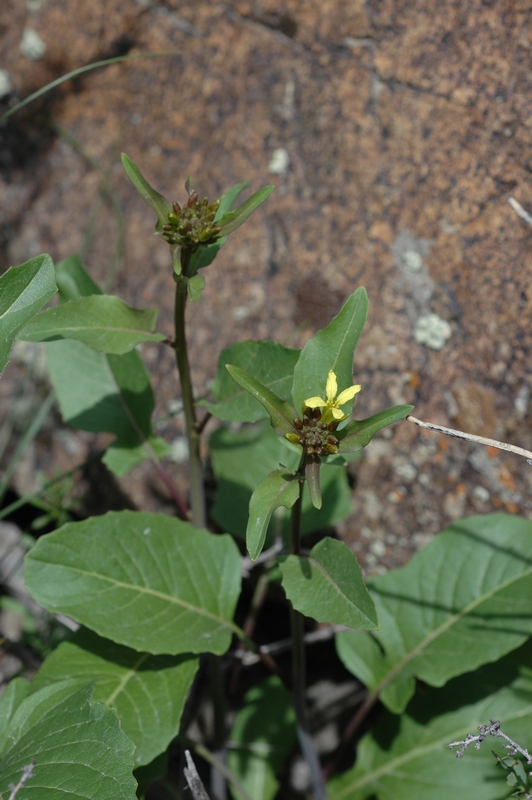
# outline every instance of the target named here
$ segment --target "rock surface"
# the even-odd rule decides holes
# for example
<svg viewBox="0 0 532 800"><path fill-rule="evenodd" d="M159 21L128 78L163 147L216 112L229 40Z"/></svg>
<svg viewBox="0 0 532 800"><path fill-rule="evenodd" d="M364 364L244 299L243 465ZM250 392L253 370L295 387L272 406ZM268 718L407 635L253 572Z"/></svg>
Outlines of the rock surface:
<svg viewBox="0 0 532 800"><path fill-rule="evenodd" d="M463 2L328 0L319 4L299 0L250 2L102 0L5 0L0 26L0 61L13 91L0 100L5 107L78 66L124 53L172 52L165 56L134 60L93 71L63 85L0 126L0 265L2 270L47 250L56 261L79 250L95 278L134 306L159 305L161 330L171 332L173 284L165 244L152 238L154 220L121 172L119 152L129 153L158 191L180 202L184 182L191 173L201 193L213 198L239 180L250 179L253 189L275 182L274 195L229 242L206 275L207 291L189 313L194 381L200 393L208 388L220 348L240 339L270 337L297 347L339 310L343 300L361 283L367 287L372 308L356 355L357 415L362 418L399 401L415 404L417 417L532 448L529 396L532 377L527 366L532 347L532 230L506 203L510 194L532 211L532 11L526 3ZM437 531L459 516L498 509L532 516L532 468L518 458L421 431L406 421L372 443L356 470L355 511L340 530L372 571L399 564ZM85 433L69 441L52 428L29 449L15 479L18 490L32 489L36 469L77 464L90 445ZM170 351L147 346L142 353L153 375L161 417L177 394ZM144 466L120 483L137 506L166 508L163 488ZM29 390L15 357L0 386L3 409ZM29 28L45 46L38 61L24 56L19 46ZM440 321L439 334L419 335L419 322L433 314ZM178 435L174 422L161 427L170 440ZM183 489L187 477L176 467Z"/></svg>

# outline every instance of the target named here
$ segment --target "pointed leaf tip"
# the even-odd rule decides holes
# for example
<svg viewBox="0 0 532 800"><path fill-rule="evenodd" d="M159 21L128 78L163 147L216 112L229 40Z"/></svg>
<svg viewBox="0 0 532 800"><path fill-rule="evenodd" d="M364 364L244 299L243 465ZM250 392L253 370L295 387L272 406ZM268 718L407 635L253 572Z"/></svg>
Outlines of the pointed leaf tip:
<svg viewBox="0 0 532 800"><path fill-rule="evenodd" d="M377 432L383 428L395 422L402 420L410 414L414 407L410 405L398 405L382 411L364 420L355 420L350 423L342 430L337 432L336 436L340 440L338 445L339 453L345 453L356 452L367 446Z"/></svg>
<svg viewBox="0 0 532 800"><path fill-rule="evenodd" d="M151 187L133 161L125 153L121 153L121 158L122 164L128 178L146 203L157 215L157 220L156 230L160 231L163 225L167 220L168 215L172 210L171 204L167 201L165 197Z"/></svg>
<svg viewBox="0 0 532 800"><path fill-rule="evenodd" d="M236 382L249 392L258 402L262 404L270 416L271 424L274 429L281 437L294 431L294 420L296 416L294 409L286 402L282 400L275 394L244 370L233 365L226 364L226 369Z"/></svg>
<svg viewBox="0 0 532 800"><path fill-rule="evenodd" d="M298 499L300 490L298 478L289 472L277 469L269 473L264 480L259 483L252 495L249 506L249 516L246 534L246 543L249 554L252 560L256 560L260 554L264 545L268 527L273 511L281 506L290 509Z"/></svg>

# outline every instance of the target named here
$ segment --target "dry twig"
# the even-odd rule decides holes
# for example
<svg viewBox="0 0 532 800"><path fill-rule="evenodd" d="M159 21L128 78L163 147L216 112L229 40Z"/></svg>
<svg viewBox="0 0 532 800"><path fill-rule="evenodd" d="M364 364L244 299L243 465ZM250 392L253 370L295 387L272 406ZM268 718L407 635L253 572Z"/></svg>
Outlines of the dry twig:
<svg viewBox="0 0 532 800"><path fill-rule="evenodd" d="M532 216L526 212L524 208L513 197L509 197L508 202L519 217L532 226Z"/></svg>
<svg viewBox="0 0 532 800"><path fill-rule="evenodd" d="M528 463L532 464L532 451L507 443L467 433L446 427L422 421L410 415L405 418L406 420L415 424L422 428L445 434L460 439L483 445L492 447L516 454L526 458Z"/></svg>
<svg viewBox="0 0 532 800"><path fill-rule="evenodd" d="M490 725L478 725L479 735L468 734L464 740L453 742L447 745L452 750L457 747L456 758L462 758L467 748L474 743L474 749L479 750L482 742L490 735L499 738L503 738L508 744L504 746L509 752L510 756L518 753L523 756L529 765L532 765L532 757L527 750L523 748L504 733L501 729L501 725L500 721L489 718Z"/></svg>
<svg viewBox="0 0 532 800"><path fill-rule="evenodd" d="M208 795L200 778L194 763L190 754L190 751L186 750L185 753L185 757L187 762L187 766L184 770L184 774L193 797L193 800L210 800Z"/></svg>
<svg viewBox="0 0 532 800"><path fill-rule="evenodd" d="M34 759L27 765L22 767L22 775L19 781L16 785L12 784L9 785L10 793L8 800L15 800L16 796L18 792L25 784L29 779L33 777L35 764Z"/></svg>

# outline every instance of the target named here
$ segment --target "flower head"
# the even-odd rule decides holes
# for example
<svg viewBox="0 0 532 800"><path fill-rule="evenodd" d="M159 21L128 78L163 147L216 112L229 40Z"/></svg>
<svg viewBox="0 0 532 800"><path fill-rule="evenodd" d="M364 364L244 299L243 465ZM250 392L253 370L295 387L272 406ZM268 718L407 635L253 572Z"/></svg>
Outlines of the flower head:
<svg viewBox="0 0 532 800"><path fill-rule="evenodd" d="M192 184L189 178L186 185L189 196L187 203L182 207L174 201L161 230L162 237L172 246L186 247L196 249L200 246L212 244L219 238L221 229L214 221L220 204L218 200L210 203L207 198L199 199L198 193L193 190Z"/></svg>
<svg viewBox="0 0 532 800"><path fill-rule="evenodd" d="M328 374L325 391L326 396L325 400L318 396L312 397L304 401L304 406L310 409L314 409L318 408L323 409L321 413L321 421L326 424L333 422L339 423L349 416L345 414L340 410L341 406L352 400L361 389L361 385L353 385L336 396L338 391L337 376L331 369Z"/></svg>

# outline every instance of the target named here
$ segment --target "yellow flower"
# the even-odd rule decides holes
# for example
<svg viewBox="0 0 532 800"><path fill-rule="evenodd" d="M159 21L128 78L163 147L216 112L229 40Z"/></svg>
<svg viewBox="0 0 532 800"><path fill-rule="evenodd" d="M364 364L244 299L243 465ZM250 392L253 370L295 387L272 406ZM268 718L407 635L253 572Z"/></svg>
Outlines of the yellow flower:
<svg viewBox="0 0 532 800"><path fill-rule="evenodd" d="M331 370L328 374L325 391L327 400L324 400L318 396L305 400L304 405L310 409L319 408L323 409L321 417L321 421L327 424L334 421L338 423L347 418L340 409L341 406L352 400L361 389L361 385L354 385L344 390L336 397L338 390L337 378L335 373Z"/></svg>

